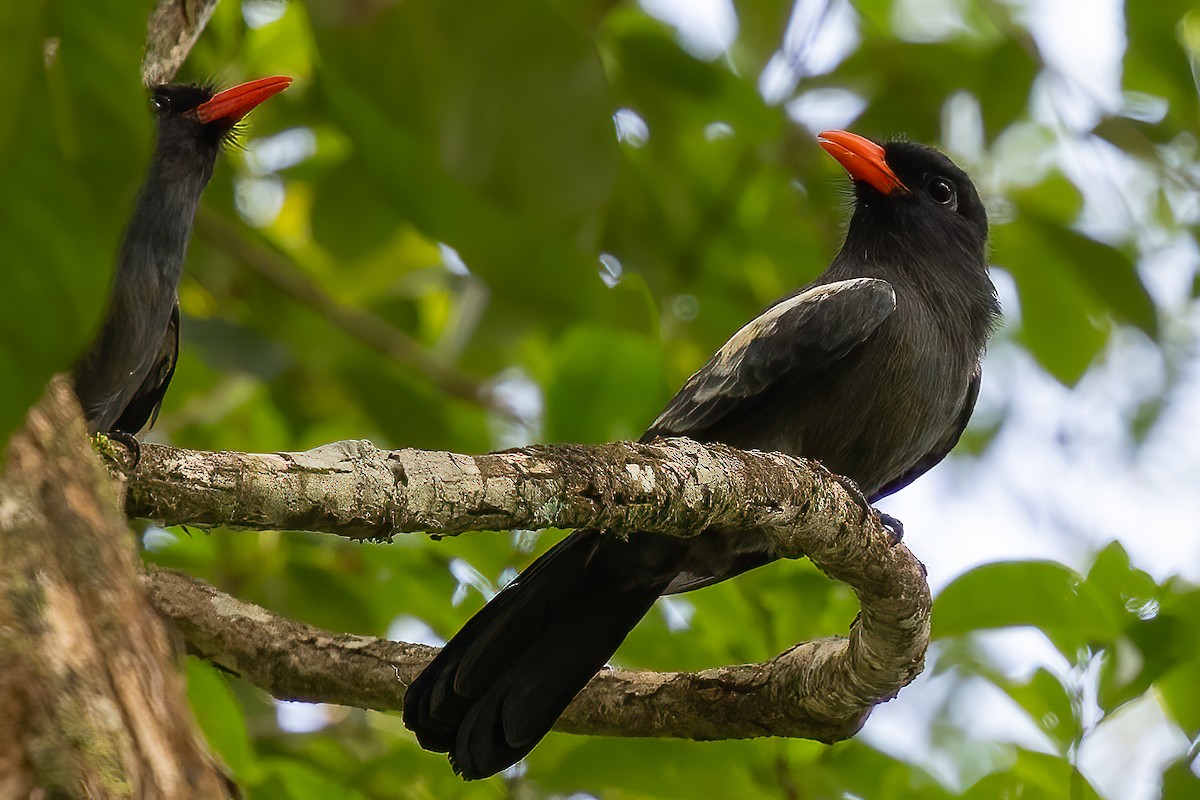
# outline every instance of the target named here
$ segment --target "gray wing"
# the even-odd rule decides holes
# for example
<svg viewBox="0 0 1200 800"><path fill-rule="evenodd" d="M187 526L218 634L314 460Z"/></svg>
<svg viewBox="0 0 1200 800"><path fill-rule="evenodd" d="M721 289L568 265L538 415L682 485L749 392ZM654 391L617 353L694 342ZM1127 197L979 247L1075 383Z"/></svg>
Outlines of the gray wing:
<svg viewBox="0 0 1200 800"><path fill-rule="evenodd" d="M131 343L137 340L113 321L111 310L100 331L87 352L74 369L75 389L91 433L111 431L133 394L144 378L148 360L144 355L139 355Z"/></svg>
<svg viewBox="0 0 1200 800"><path fill-rule="evenodd" d="M113 425L113 430L131 433L138 433L144 428L154 426L164 397L176 368L179 346L179 306L177 301L173 307L167 330L164 334L159 352L152 367Z"/></svg>
<svg viewBox="0 0 1200 800"><path fill-rule="evenodd" d="M137 433L152 413L155 398L143 409L142 394L150 388L147 384L160 381L165 358L169 361L166 381L174 367L174 354L177 349L178 315L177 302L172 298L161 310L161 318L156 320L148 316L153 309L134 307L126 297L109 308L100 332L74 370L74 384L91 433L119 430L129 433ZM134 415L141 415L140 424L132 425ZM140 406L131 414L130 405Z"/></svg>
<svg viewBox="0 0 1200 800"><path fill-rule="evenodd" d="M838 360L867 339L894 310L897 302L893 288L883 279L860 278L810 287L775 304L734 334L701 369L691 376L640 440L645 441L668 436L692 436L698 438L745 407L747 403L784 379L794 383Z"/></svg>

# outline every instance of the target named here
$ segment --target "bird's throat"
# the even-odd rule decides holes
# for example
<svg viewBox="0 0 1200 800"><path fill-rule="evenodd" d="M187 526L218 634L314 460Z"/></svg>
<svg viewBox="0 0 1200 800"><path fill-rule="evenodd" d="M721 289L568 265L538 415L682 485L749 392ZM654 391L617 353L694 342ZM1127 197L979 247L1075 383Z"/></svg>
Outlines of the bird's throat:
<svg viewBox="0 0 1200 800"><path fill-rule="evenodd" d="M191 163L182 164L176 159L167 159L156 153L150 172L139 193L131 222L125 231L118 259L115 284L118 291L131 288L131 284L145 292L155 289L174 295L180 281L195 214L203 191L211 175L216 153L209 159L206 153Z"/></svg>

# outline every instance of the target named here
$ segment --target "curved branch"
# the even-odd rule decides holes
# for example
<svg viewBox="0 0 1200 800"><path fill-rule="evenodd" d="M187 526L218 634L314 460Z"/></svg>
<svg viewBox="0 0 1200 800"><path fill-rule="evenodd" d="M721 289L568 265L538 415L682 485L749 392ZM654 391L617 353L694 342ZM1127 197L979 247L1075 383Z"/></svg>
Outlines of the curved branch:
<svg viewBox="0 0 1200 800"><path fill-rule="evenodd" d="M862 725L873 706L899 689L881 695L859 682L851 652L863 646L860 623L854 624L850 639L826 638L801 644L766 662L715 668L693 673L604 670L577 696L554 728L563 732L631 737L667 737L703 740L782 736L808 738L831 743L852 736ZM151 603L181 631L191 652L243 678L280 699L333 703L385 711L399 711L406 688L435 655L437 648L370 637L333 633L285 618L225 594L210 585L179 572L151 567L144 580ZM920 656L908 665L913 678L920 668Z"/></svg>
<svg viewBox="0 0 1200 800"><path fill-rule="evenodd" d="M822 571L854 588L862 608L847 637L800 644L768 662L687 673L602 672L574 702L558 729L576 732L706 739L778 735L833 741L854 734L875 704L894 695L920 672L929 638L930 597L921 563L903 546L894 546L873 515L864 516L853 498L819 463L672 438L649 444L619 443L594 446L539 446L479 456L411 450L380 451L367 442L339 442L300 454L206 453L144 443L140 463L129 479L127 511L172 523L327 531L357 538L388 538L402 532L458 533L469 530L559 527L599 527L618 532L653 531L684 537L711 525L767 532L782 557L808 556ZM328 633L277 617L178 575L156 571L149 580L156 605L177 623L196 651L280 697L398 709L405 685L432 656L432 648Z"/></svg>

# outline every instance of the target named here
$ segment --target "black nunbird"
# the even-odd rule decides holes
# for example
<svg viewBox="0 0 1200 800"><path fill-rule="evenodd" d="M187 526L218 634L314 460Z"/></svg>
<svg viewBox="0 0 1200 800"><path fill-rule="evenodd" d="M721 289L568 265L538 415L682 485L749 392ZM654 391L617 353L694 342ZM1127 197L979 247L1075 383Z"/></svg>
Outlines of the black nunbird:
<svg viewBox="0 0 1200 800"><path fill-rule="evenodd" d="M292 83L289 77L271 77L252 81L216 94L212 88L182 85L154 86L151 97L158 121L157 142L150 169L136 201L135 211L122 239L107 311L101 330L74 369L74 383L90 432L118 433L131 436L153 421L175 370L178 348L179 314L177 292L195 213L203 189L210 180L221 143L230 139L235 125L253 108Z"/></svg>
<svg viewBox="0 0 1200 800"><path fill-rule="evenodd" d="M969 177L935 149L899 140L881 147L855 134L831 130L818 141L854 178L856 201L844 246L829 268L814 283L781 300L740 330L689 380L641 439L676 436L819 459L831 470L852 480L871 502L895 492L941 461L956 443L971 414L980 386L980 357L1000 309L985 265L987 214ZM579 690L600 669L659 596L710 585L778 558L762 532L710 528L690 540L637 532L624 540L597 530L576 531L540 558L475 615L407 689L403 719L425 749L448 753L453 767L467 779L484 778L520 760L540 741Z"/></svg>

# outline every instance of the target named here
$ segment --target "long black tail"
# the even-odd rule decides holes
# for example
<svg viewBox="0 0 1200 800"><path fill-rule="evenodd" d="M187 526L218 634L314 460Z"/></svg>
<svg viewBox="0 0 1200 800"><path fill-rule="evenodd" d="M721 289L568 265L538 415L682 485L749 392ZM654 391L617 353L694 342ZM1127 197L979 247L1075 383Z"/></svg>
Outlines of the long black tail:
<svg viewBox="0 0 1200 800"><path fill-rule="evenodd" d="M685 549L682 540L640 533L625 541L595 530L581 530L569 536L536 561L485 606L454 636L407 690L402 718L426 750L448 753L453 768L467 779L485 778L519 761L542 739L573 698L602 667L674 577Z"/></svg>

